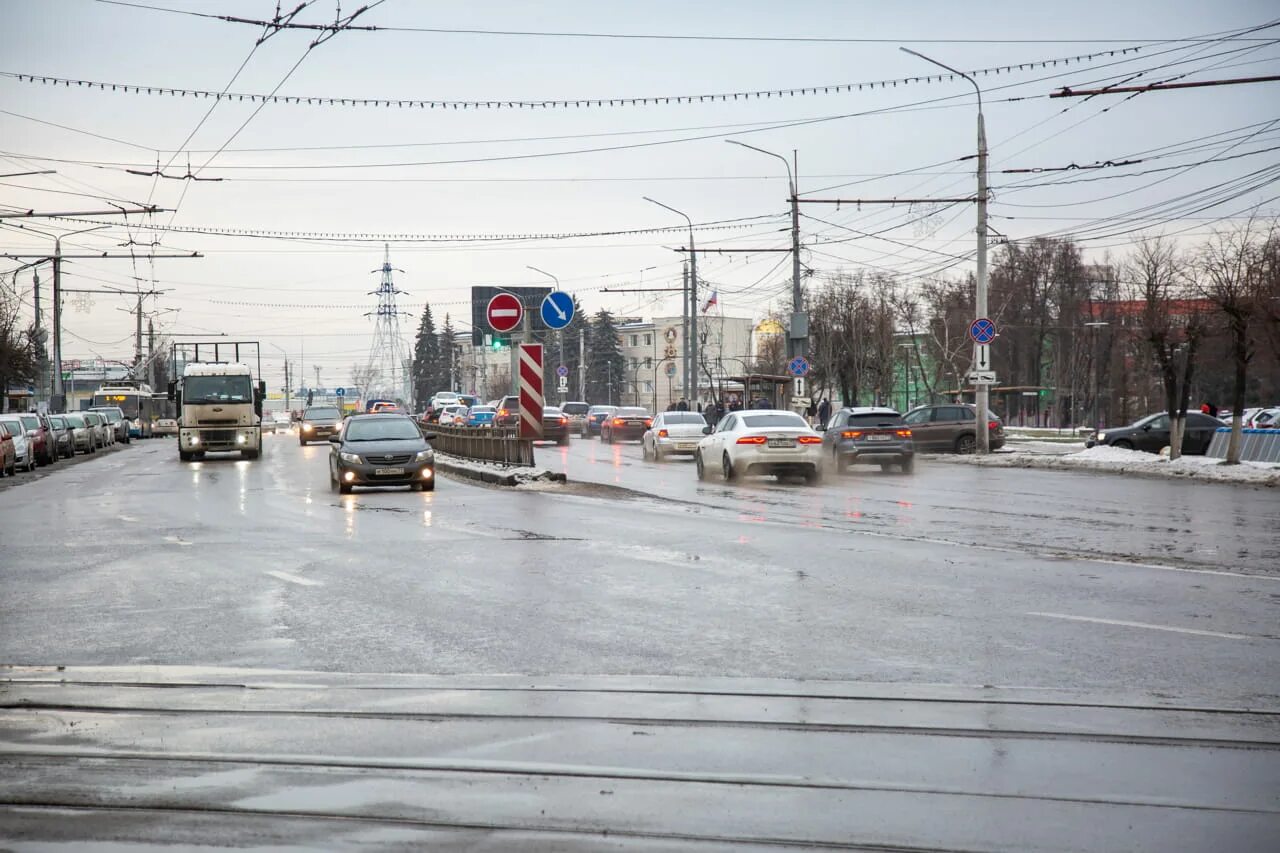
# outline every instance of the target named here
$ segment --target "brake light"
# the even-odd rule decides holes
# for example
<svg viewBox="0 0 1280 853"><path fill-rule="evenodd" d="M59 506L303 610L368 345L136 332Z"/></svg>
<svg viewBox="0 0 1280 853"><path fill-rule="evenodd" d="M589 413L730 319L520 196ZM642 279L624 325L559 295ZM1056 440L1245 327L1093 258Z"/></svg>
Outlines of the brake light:
<svg viewBox="0 0 1280 853"><path fill-rule="evenodd" d="M990 421L988 424L988 429L993 432L999 428L999 421Z"/></svg>
<svg viewBox="0 0 1280 853"><path fill-rule="evenodd" d="M806 445L821 444L823 440L820 436L811 436L803 435L798 437L797 441L800 444Z"/></svg>
<svg viewBox="0 0 1280 853"><path fill-rule="evenodd" d="M743 445L764 445L767 441L767 437L762 435L750 435L748 436L743 436L736 440L736 444Z"/></svg>
<svg viewBox="0 0 1280 853"><path fill-rule="evenodd" d="M863 435L863 432L858 430L848 430L843 432L842 433L842 438L850 439L854 439L859 438Z"/></svg>
<svg viewBox="0 0 1280 853"><path fill-rule="evenodd" d="M668 438L669 434L668 430L664 429L658 430L658 438Z"/></svg>
<svg viewBox="0 0 1280 853"><path fill-rule="evenodd" d="M568 418L564 416L563 416L559 418L559 420L561 424L567 424L568 422Z"/></svg>
<svg viewBox="0 0 1280 853"><path fill-rule="evenodd" d="M507 416L509 413L509 411L505 409L499 409L497 413L498 416L503 417Z"/></svg>
<svg viewBox="0 0 1280 853"><path fill-rule="evenodd" d="M899 437L910 438L912 435L912 431L909 429L899 429L895 431Z"/></svg>
<svg viewBox="0 0 1280 853"><path fill-rule="evenodd" d="M613 426L620 426L624 425L624 420L620 418L614 418L612 422Z"/></svg>

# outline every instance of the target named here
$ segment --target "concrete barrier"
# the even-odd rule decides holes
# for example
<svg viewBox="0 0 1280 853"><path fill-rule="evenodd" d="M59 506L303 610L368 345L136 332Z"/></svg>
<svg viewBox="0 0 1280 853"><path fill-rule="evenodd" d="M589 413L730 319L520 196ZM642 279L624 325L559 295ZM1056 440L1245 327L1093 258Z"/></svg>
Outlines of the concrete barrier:
<svg viewBox="0 0 1280 853"><path fill-rule="evenodd" d="M1280 429L1243 429L1240 460L1274 463L1280 463ZM1216 430L1206 453L1209 457L1225 459L1232 429L1228 426Z"/></svg>

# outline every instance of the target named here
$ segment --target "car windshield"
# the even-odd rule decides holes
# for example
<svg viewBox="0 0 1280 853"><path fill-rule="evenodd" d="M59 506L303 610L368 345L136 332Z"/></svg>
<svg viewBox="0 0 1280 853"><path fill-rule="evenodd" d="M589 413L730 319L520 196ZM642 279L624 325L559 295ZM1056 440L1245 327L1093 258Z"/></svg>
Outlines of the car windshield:
<svg viewBox="0 0 1280 853"><path fill-rule="evenodd" d="M65 416L66 423L73 428L82 428L86 426L84 419L81 415L75 414L69 414Z"/></svg>
<svg viewBox="0 0 1280 853"><path fill-rule="evenodd" d="M616 407L608 406L597 406L590 409L589 414L595 416L606 415L614 411Z"/></svg>
<svg viewBox="0 0 1280 853"><path fill-rule="evenodd" d="M584 403L576 403L571 402L563 404L561 408L565 414L574 416L586 414L590 407Z"/></svg>
<svg viewBox="0 0 1280 853"><path fill-rule="evenodd" d="M9 432L14 435L23 435L26 431L19 420L13 419L0 419L0 423L2 423L7 427Z"/></svg>
<svg viewBox="0 0 1280 853"><path fill-rule="evenodd" d="M183 384L183 402L188 404L231 403L250 402L253 396L250 377L246 375L194 375L185 378Z"/></svg>
<svg viewBox="0 0 1280 853"><path fill-rule="evenodd" d="M122 420L121 414L117 411L103 409L105 410L99 410L99 414L103 415L109 422L115 424Z"/></svg>
<svg viewBox="0 0 1280 853"><path fill-rule="evenodd" d="M747 428L765 428L776 427L799 428L808 428L807 422L799 415L788 413L752 414L742 415L742 421Z"/></svg>
<svg viewBox="0 0 1280 853"><path fill-rule="evenodd" d="M340 411L335 407L314 407L306 411L304 417L309 420L330 419L336 419L340 417Z"/></svg>
<svg viewBox="0 0 1280 853"><path fill-rule="evenodd" d="M414 422L405 417L371 417L351 420L346 427L345 440L350 441L409 440L422 439L422 434Z"/></svg>
<svg viewBox="0 0 1280 853"><path fill-rule="evenodd" d="M617 417L625 417L629 418L642 417L649 417L647 410L635 407L625 407L615 410L613 414Z"/></svg>
<svg viewBox="0 0 1280 853"><path fill-rule="evenodd" d="M903 418L896 414L884 414L862 413L860 414L850 414L848 421L848 426L895 426L904 424Z"/></svg>
<svg viewBox="0 0 1280 853"><path fill-rule="evenodd" d="M479 414L491 414L495 412L495 408L491 406L475 406L470 409L470 414L474 415Z"/></svg>
<svg viewBox="0 0 1280 853"><path fill-rule="evenodd" d="M706 421L702 415L690 412L677 412L673 413L666 413L663 417L663 422L668 425L688 424L705 425Z"/></svg>
<svg viewBox="0 0 1280 853"><path fill-rule="evenodd" d="M40 428L40 422L37 416L33 415L21 415L20 419L28 430L36 430Z"/></svg>
<svg viewBox="0 0 1280 853"><path fill-rule="evenodd" d="M66 424L63 418L59 416L50 416L50 423L53 428L58 429L65 429Z"/></svg>
<svg viewBox="0 0 1280 853"><path fill-rule="evenodd" d="M558 417L562 414L559 408L551 406L544 406L543 411L544 417L551 416Z"/></svg>

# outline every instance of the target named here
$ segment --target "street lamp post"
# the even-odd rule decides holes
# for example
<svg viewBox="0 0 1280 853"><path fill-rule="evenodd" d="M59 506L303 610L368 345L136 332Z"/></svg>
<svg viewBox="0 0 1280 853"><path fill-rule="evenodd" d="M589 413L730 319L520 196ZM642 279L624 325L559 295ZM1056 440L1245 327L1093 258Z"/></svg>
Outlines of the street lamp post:
<svg viewBox="0 0 1280 853"><path fill-rule="evenodd" d="M1092 400L1093 404L1092 423L1093 430L1101 429L1099 394L1099 366L1098 339L1101 328L1109 326L1109 322L1101 321L1085 322L1086 327L1093 329L1093 344L1091 358L1093 365L1093 381Z"/></svg>
<svg viewBox="0 0 1280 853"><path fill-rule="evenodd" d="M65 410L65 388L62 375L61 338L61 238L103 229L111 226L104 225L82 229L55 237L55 248L53 260L53 324L54 398L53 403L55 408L60 411Z"/></svg>
<svg viewBox="0 0 1280 853"><path fill-rule="evenodd" d="M742 142L734 140L726 140L726 142L770 156L782 161L787 171L792 223L792 260L793 276L792 291L793 303L788 344L788 357L808 355L808 318L804 308L801 286L798 183L793 164L780 154ZM797 155L793 149L793 161Z"/></svg>
<svg viewBox="0 0 1280 853"><path fill-rule="evenodd" d="M689 294L686 306L686 312L689 324L689 338L685 343L685 398L692 406L697 398L698 379L696 374L698 365L697 356L698 341L697 324L697 256L692 221L688 214L646 196L644 200L677 214L686 219L689 231L689 251L690 273Z"/></svg>
<svg viewBox="0 0 1280 853"><path fill-rule="evenodd" d="M555 290L560 291L560 283L558 277L551 273L533 266L527 264L527 269L537 272L552 279L555 283ZM565 361L564 338L564 330L562 327L557 333L559 344L559 364L563 365ZM558 379L558 386L562 405L567 395L567 384L561 385L559 376Z"/></svg>
<svg viewBox="0 0 1280 853"><path fill-rule="evenodd" d="M291 413L291 386L288 353L281 346L269 342L270 346L280 351L284 357L285 399L286 404L285 411Z"/></svg>
<svg viewBox="0 0 1280 853"><path fill-rule="evenodd" d="M988 154L983 113L981 88L972 76L918 52L902 46L901 50L942 68L968 81L976 90L978 107L977 120L977 248L976 265L977 289L975 303L977 318L987 317L987 300L988 281L987 270L987 166ZM976 389L978 453L989 453L989 385L977 384ZM974 364L977 362L976 344Z"/></svg>

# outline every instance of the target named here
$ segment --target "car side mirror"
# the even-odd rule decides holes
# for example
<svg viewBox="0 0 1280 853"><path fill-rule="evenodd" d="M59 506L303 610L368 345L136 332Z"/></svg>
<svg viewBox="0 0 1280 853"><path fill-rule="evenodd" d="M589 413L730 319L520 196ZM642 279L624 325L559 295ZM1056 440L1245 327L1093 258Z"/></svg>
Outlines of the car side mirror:
<svg viewBox="0 0 1280 853"><path fill-rule="evenodd" d="M713 426L708 425L703 428L701 432L705 435L713 434L714 430Z"/></svg>
<svg viewBox="0 0 1280 853"><path fill-rule="evenodd" d="M438 433L424 433L423 436L425 440L429 442L438 439Z"/></svg>
<svg viewBox="0 0 1280 853"><path fill-rule="evenodd" d="M1149 424L1143 426L1143 428L1142 428L1144 432L1148 432L1151 430L1152 426Z"/></svg>
<svg viewBox="0 0 1280 853"><path fill-rule="evenodd" d="M333 444L340 444L341 440L340 436L336 435L330 435L328 441Z"/></svg>

